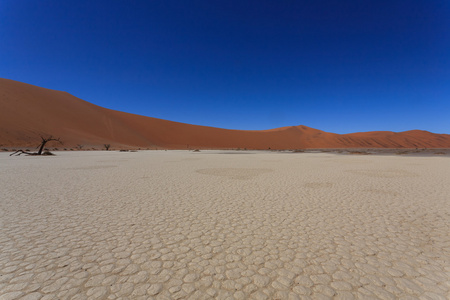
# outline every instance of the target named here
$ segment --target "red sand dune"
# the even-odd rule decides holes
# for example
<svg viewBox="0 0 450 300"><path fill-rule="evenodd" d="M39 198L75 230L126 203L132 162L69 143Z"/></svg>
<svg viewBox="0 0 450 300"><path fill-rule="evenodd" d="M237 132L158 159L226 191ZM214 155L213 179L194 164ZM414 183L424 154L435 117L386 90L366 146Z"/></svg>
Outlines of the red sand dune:
<svg viewBox="0 0 450 300"><path fill-rule="evenodd" d="M0 79L0 147L36 147L40 140L40 135L52 135L63 140L64 146L53 144L48 147L73 147L80 144L86 149L93 147L102 148L104 144L110 144L115 148L185 149L189 148L228 149L234 148L261 149L342 148L450 148L450 134L437 134L417 130L402 132L372 132L345 134L334 134L303 126L294 126L262 131L253 131L231 130L186 124L121 112L100 107L75 97L67 93L43 88L7 79Z"/></svg>

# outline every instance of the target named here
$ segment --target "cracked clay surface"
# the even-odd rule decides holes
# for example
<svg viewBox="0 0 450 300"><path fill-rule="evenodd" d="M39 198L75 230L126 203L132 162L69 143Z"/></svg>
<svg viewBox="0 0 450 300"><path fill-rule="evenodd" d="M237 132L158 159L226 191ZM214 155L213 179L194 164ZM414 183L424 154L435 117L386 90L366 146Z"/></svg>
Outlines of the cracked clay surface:
<svg viewBox="0 0 450 300"><path fill-rule="evenodd" d="M145 151L133 152L59 152L55 157L9 157L7 152L0 154L0 299L323 299L450 299L450 160L444 157L351 156L315 153L303 154L260 152L231 155L217 151Z"/></svg>

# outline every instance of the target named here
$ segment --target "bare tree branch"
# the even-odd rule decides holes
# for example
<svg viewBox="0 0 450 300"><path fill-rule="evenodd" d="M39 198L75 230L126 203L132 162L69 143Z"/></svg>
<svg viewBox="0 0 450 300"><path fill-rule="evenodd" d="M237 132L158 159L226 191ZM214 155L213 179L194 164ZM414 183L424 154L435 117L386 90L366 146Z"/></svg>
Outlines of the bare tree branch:
<svg viewBox="0 0 450 300"><path fill-rule="evenodd" d="M50 136L46 138L42 136L40 136L42 141L41 140L41 144L37 147L39 147L39 149L37 153L37 155L41 155L44 148L45 144L51 141L56 141L62 144L62 140L61 142L60 138L54 138L51 134Z"/></svg>
<svg viewBox="0 0 450 300"><path fill-rule="evenodd" d="M18 150L14 152L9 155L10 156L20 156L21 154L34 155L38 155L37 153L22 151L24 150Z"/></svg>
<svg viewBox="0 0 450 300"><path fill-rule="evenodd" d="M51 134L49 137L45 137L41 135L41 144L36 147L37 148L39 148L38 152L29 152L21 150L18 150L13 153L10 154L10 156L14 156L14 155L18 156L22 154L33 155L42 155L42 151L44 150L44 147L48 142L53 141L60 142L58 143L63 144L60 138L54 138ZM53 155L49 152L47 153L43 153L46 154Z"/></svg>

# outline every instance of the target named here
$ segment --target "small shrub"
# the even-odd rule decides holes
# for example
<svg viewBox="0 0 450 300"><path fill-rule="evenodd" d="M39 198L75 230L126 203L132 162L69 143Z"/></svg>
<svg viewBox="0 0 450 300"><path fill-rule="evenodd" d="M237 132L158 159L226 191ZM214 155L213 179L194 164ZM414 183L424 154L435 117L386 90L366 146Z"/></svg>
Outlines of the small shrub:
<svg viewBox="0 0 450 300"><path fill-rule="evenodd" d="M41 154L44 155L49 156L56 155L51 152L47 150L48 151L45 151Z"/></svg>
<svg viewBox="0 0 450 300"><path fill-rule="evenodd" d="M400 155L408 154L410 152L406 151L400 151L395 154Z"/></svg>
<svg viewBox="0 0 450 300"><path fill-rule="evenodd" d="M350 151L349 154L358 155L368 155L371 154L365 151Z"/></svg>

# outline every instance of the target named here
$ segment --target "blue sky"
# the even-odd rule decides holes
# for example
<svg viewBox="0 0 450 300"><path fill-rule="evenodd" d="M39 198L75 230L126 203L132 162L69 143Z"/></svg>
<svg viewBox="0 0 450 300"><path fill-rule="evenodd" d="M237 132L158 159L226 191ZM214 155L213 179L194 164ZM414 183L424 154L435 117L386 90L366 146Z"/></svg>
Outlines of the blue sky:
<svg viewBox="0 0 450 300"><path fill-rule="evenodd" d="M194 124L233 129L259 130L301 124L326 131L340 133L382 130L400 131L418 129L450 134L450 1L414 1L377 0L243 1L195 1L119 1L1 0L0 5L0 77L16 80L52 89L66 91L82 99L104 107L159 118Z"/></svg>

